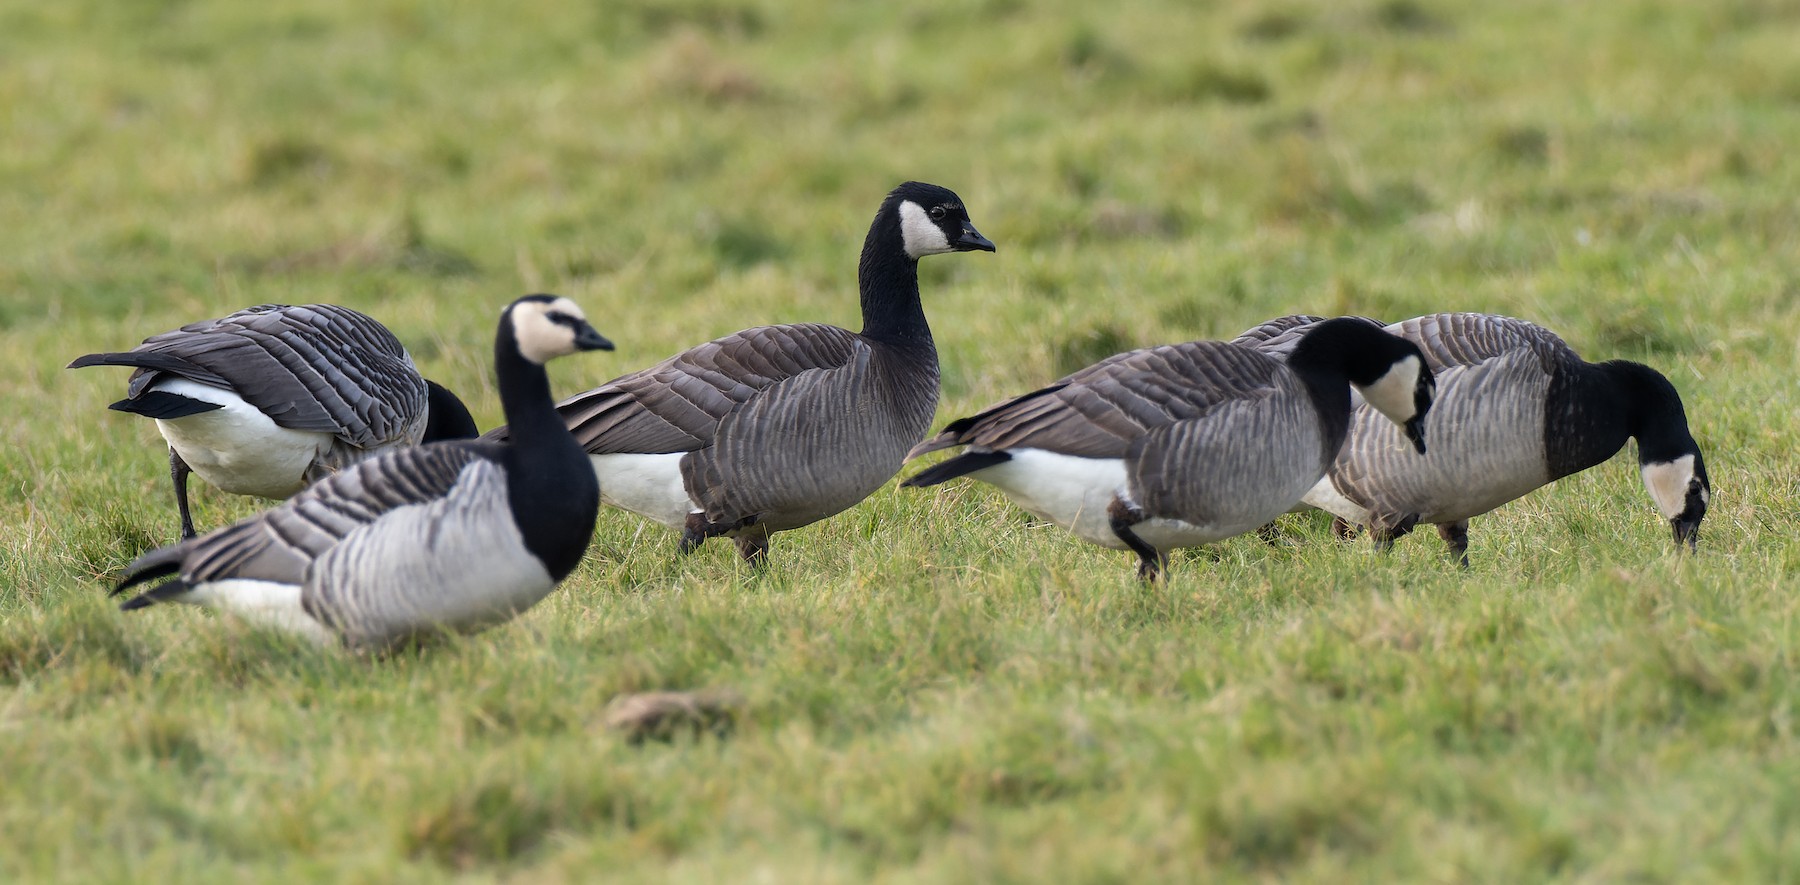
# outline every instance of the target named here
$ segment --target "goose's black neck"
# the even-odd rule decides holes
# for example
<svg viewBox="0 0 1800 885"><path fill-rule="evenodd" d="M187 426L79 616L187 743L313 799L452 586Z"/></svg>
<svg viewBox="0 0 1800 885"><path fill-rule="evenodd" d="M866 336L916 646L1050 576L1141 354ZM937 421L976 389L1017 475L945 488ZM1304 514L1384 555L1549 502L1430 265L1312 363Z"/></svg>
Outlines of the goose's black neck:
<svg viewBox="0 0 1800 885"><path fill-rule="evenodd" d="M480 435L479 429L466 406L454 393L433 381L426 379L427 391L427 423L420 442L475 438Z"/></svg>
<svg viewBox="0 0 1800 885"><path fill-rule="evenodd" d="M526 359L520 352L509 317L501 323L495 346L495 364L499 391L511 441L503 455L512 514L527 548L541 561L554 580L560 581L576 567L591 537L599 503L598 483L586 454L567 429L555 408L545 367Z"/></svg>
<svg viewBox="0 0 1800 885"><path fill-rule="evenodd" d="M1327 451L1333 459L1347 436L1351 420L1350 375L1348 369L1352 344L1344 339L1357 334L1333 319L1319 324L1298 342L1287 361L1288 368L1296 373L1305 385L1319 418L1321 432ZM1376 334L1387 334L1370 328Z"/></svg>
<svg viewBox="0 0 1800 885"><path fill-rule="evenodd" d="M931 333L920 300L917 260L906 253L897 209L892 201L882 207L869 231L861 253L858 277L863 323L862 336L876 342L917 350L934 350Z"/></svg>
<svg viewBox="0 0 1800 885"><path fill-rule="evenodd" d="M1697 444L1693 440L1679 393L1663 374L1643 364L1622 360L1600 363L1597 367L1610 377L1620 400L1625 406L1625 430L1638 441L1640 462L1646 463L1671 461L1697 451Z"/></svg>

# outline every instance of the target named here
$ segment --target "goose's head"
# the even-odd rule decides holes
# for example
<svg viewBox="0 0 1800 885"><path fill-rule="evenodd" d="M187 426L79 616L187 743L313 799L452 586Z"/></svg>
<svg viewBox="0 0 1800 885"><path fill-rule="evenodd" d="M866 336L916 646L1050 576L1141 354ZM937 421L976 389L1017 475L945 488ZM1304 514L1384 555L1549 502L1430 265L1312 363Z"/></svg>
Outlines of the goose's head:
<svg viewBox="0 0 1800 885"><path fill-rule="evenodd" d="M521 356L533 363L541 365L552 359L581 351L613 349L613 344L588 324L580 307L567 298L548 294L522 296L506 309L505 320L509 325Z"/></svg>
<svg viewBox="0 0 1800 885"><path fill-rule="evenodd" d="M884 203L882 212L892 212L897 220L904 250L911 259L916 260L926 255L979 250L993 252L996 246L975 229L961 200L953 191L940 186L919 182L906 182L893 190Z"/></svg>
<svg viewBox="0 0 1800 885"><path fill-rule="evenodd" d="M1366 341L1349 364L1348 377L1366 402L1402 428L1419 454L1426 453L1424 421L1435 399L1435 377L1422 352L1411 342L1368 325L1365 320L1345 318L1345 322L1353 323Z"/></svg>
<svg viewBox="0 0 1800 885"><path fill-rule="evenodd" d="M1706 513L1710 499L1710 485L1703 459L1696 446L1692 451L1669 460L1644 460L1640 465L1642 479L1660 513L1670 522L1674 540L1678 548L1685 544L1690 551L1697 550L1698 528Z"/></svg>

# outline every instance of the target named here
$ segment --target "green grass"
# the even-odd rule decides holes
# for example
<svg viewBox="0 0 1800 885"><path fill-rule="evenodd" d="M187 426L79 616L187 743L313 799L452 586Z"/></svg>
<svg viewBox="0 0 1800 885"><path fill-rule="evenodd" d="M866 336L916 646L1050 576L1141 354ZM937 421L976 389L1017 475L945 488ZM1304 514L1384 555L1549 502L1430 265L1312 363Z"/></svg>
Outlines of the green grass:
<svg viewBox="0 0 1800 885"><path fill-rule="evenodd" d="M1799 346L1800 12L1770 0L1479 3L1444 0L1096 4L1007 0L898 4L684 0L509 4L487 12L420 3L188 3L0 3L0 738L0 880L550 880L997 881L1088 880L1778 881L1800 875L1795 656L1800 652L1796 351ZM779 536L767 574L746 574L726 545L674 562L674 537L617 513L604 514L588 562L560 591L517 623L465 641L376 661L320 651L188 608L120 615L103 592L125 561L175 532L161 448L149 423L105 411L124 373L61 370L70 357L259 302L335 301L376 314L489 425L499 420L487 355L497 309L524 290L572 295L620 350L556 365L556 388L570 392L734 328L780 320L855 323L854 254L880 196L906 177L955 187L999 253L928 259L922 276L944 361L947 419L1124 347L1234 333L1279 313L1357 313L1395 319L1440 309L1494 310L1550 325L1590 358L1630 357L1658 365L1683 392L1716 487L1699 558L1677 557L1626 456L1474 522L1471 571L1450 569L1434 538L1408 538L1383 558L1300 518L1276 549L1248 537L1178 556L1167 586L1138 587L1125 555L1080 545L977 486L879 494L827 523ZM600 727L607 703L625 691L728 688L745 699L732 734L633 744ZM196 519L214 526L262 507L199 487Z"/></svg>

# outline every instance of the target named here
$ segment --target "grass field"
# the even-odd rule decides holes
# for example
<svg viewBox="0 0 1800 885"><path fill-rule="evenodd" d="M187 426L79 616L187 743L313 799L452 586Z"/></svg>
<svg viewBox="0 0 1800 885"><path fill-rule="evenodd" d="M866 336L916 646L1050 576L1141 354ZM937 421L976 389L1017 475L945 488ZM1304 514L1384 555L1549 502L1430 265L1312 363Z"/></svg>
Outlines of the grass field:
<svg viewBox="0 0 1800 885"><path fill-rule="evenodd" d="M1800 746L1797 730L1800 278L1800 7L1775 0L1474 3L1449 0L857 3L816 0L529 0L482 10L419 2L0 2L0 881L438 880L913 881L1779 881L1800 876ZM772 321L856 323L855 252L881 195L907 177L954 187L999 253L927 259L923 287L945 364L945 420L1122 348L1233 333L1285 312L1361 313L1393 320L1446 308L1510 313L1555 328L1589 358L1638 358L1664 370L1682 391L1715 484L1699 557L1677 557L1627 455L1474 522L1471 570L1450 569L1433 537L1407 538L1388 556L1331 541L1320 519L1294 519L1278 548L1245 537L1178 557L1166 586L1139 587L1125 555L1081 545L978 486L882 492L839 518L776 538L772 567L751 575L723 543L676 562L671 534L606 512L586 564L519 623L440 648L375 661L319 650L184 607L121 615L103 592L123 563L176 532L160 442L149 423L106 411L125 373L61 368L72 357L258 302L338 301L389 322L431 375L466 395L484 427L500 420L487 360L498 308L526 290L572 295L620 349L558 363L553 383L569 393L724 332ZM732 733L634 745L601 727L607 703L624 691L733 690L744 700ZM197 486L197 521L215 526L264 506Z"/></svg>

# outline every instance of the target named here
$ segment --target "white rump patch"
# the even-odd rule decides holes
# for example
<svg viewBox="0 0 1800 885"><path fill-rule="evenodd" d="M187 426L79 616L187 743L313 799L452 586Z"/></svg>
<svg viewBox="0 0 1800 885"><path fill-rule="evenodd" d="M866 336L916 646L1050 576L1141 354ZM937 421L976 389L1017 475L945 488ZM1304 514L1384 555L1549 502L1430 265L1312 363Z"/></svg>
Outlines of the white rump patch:
<svg viewBox="0 0 1800 885"><path fill-rule="evenodd" d="M678 530L684 528L687 515L698 507L685 490L679 463L686 453L642 454L637 453L589 455L599 482L601 497L605 503L637 514Z"/></svg>
<svg viewBox="0 0 1800 885"><path fill-rule="evenodd" d="M296 585L270 581L246 579L227 579L200 584L174 600L182 602L216 608L229 612L259 627L270 628L297 635L321 644L335 644L338 637L305 612L301 603L301 588Z"/></svg>
<svg viewBox="0 0 1800 885"><path fill-rule="evenodd" d="M157 428L167 442L203 480L227 493L278 499L287 498L304 487L307 470L331 449L336 437L327 433L283 428L234 392L180 378L166 377L151 389L220 405L220 409L173 419L156 419Z"/></svg>
<svg viewBox="0 0 1800 885"><path fill-rule="evenodd" d="M1668 519L1675 519L1685 510L1688 487L1695 477L1694 456L1690 454L1682 456L1672 461L1646 464L1642 466L1641 473L1644 484L1661 514ZM1710 504L1708 493L1703 486L1701 492L1702 501Z"/></svg>
<svg viewBox="0 0 1800 885"><path fill-rule="evenodd" d="M1108 508L1116 496L1127 489L1124 460L1081 457L1030 448L1007 449L1012 459L967 475L999 487L1016 504L1032 514L1061 526L1087 541L1114 549L1124 549L1124 545L1111 530Z"/></svg>
<svg viewBox="0 0 1800 885"><path fill-rule="evenodd" d="M1423 365L1417 356L1409 355L1394 363L1377 381L1360 388L1363 398L1371 405L1397 424L1403 424L1414 417L1416 413L1415 394Z"/></svg>
<svg viewBox="0 0 1800 885"><path fill-rule="evenodd" d="M1368 510L1345 496L1336 486L1331 476L1327 475L1318 481L1302 500L1302 505L1297 505L1295 510L1305 509L1306 505L1325 511L1350 523L1360 525L1367 525L1370 521L1370 514Z"/></svg>
<svg viewBox="0 0 1800 885"><path fill-rule="evenodd" d="M910 199L900 203L899 209L905 252L915 260L925 255L952 252L953 248L943 230L930 219L926 209Z"/></svg>
<svg viewBox="0 0 1800 885"><path fill-rule="evenodd" d="M576 329L550 320L548 315L552 313L564 314L579 319L585 319L583 312L574 302L566 298L558 298L548 303L532 301L517 304L510 313L513 332L521 353L526 359L541 365L555 358L576 353Z"/></svg>

